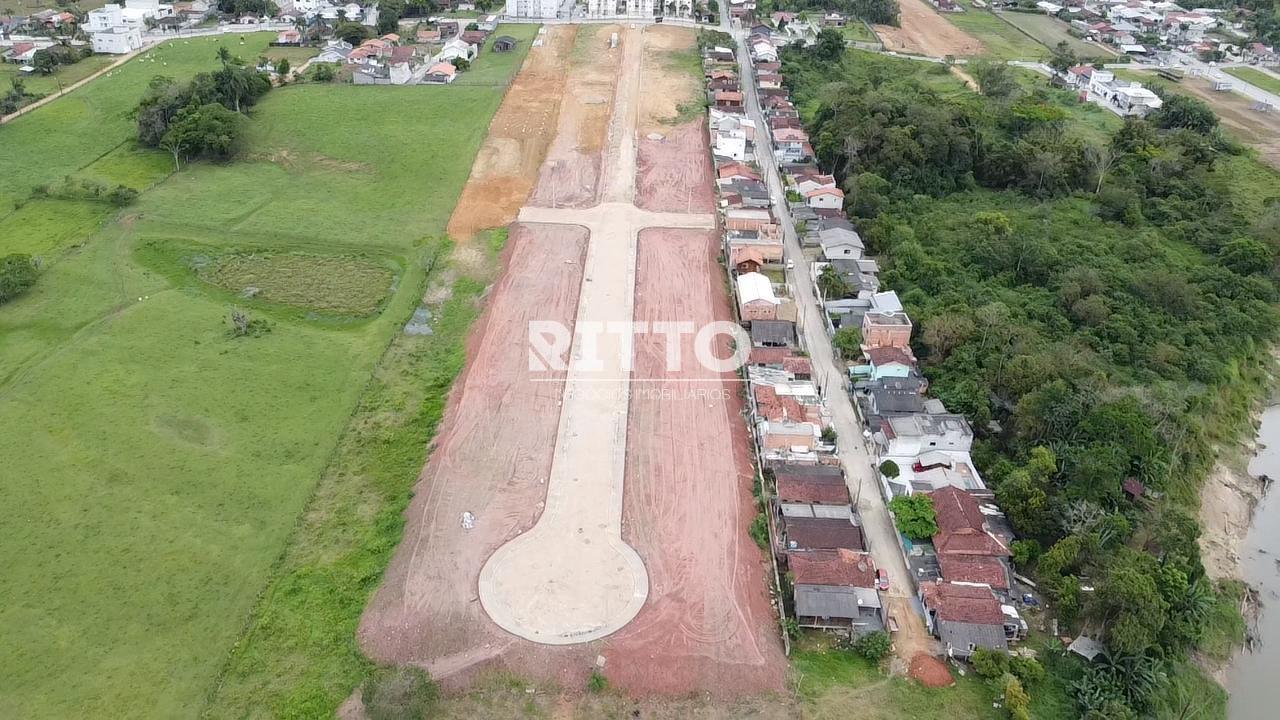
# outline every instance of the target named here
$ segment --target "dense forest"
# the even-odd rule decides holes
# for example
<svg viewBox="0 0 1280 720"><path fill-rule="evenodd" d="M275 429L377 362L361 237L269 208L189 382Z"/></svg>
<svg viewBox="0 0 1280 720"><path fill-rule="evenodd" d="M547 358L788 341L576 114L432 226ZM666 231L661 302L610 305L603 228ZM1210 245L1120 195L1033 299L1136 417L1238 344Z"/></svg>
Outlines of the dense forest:
<svg viewBox="0 0 1280 720"><path fill-rule="evenodd" d="M1145 120L1130 119L1113 132L1085 122L1069 95L1000 65L974 68L984 93L962 91L946 68L851 51L833 65L814 49L786 51L782 66L822 166L834 172L847 192L846 210L883 268L881 285L897 291L918 327L913 342L934 395L971 420L977 436L974 457L1018 533L1014 564L1038 580L1062 626L1102 638L1109 652L1102 662L1056 664L1057 682L1080 716L1095 718L1180 717L1216 696L1189 660L1193 652L1224 653L1241 630L1232 587L1217 585L1206 574L1198 549L1197 490L1219 443L1242 431L1260 387L1266 351L1277 330L1276 254L1280 246L1280 182L1218 128L1215 115L1198 100L1169 97L1162 111Z"/></svg>

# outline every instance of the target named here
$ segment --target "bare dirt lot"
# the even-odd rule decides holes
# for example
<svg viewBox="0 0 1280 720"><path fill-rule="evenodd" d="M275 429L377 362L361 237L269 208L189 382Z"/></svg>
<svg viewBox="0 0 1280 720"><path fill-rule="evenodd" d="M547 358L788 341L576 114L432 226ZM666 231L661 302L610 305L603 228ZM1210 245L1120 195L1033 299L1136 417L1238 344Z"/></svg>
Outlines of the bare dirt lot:
<svg viewBox="0 0 1280 720"><path fill-rule="evenodd" d="M551 26L544 35L544 45L531 49L522 68L516 76L490 126L488 134L473 164L472 171L447 228L450 236L463 241L482 230L505 225L513 221L530 194L549 145L556 131L569 60L577 35L577 26Z"/></svg>
<svg viewBox="0 0 1280 720"><path fill-rule="evenodd" d="M644 49L639 126L637 169L637 205L645 209L672 212L711 212L715 204L711 161L707 146L705 113L701 109L702 88L699 76L691 73L681 61L684 55L694 51L694 35L674 27L652 28L644 34Z"/></svg>
<svg viewBox="0 0 1280 720"><path fill-rule="evenodd" d="M677 373L666 370L666 342L659 336L642 336L637 342L629 421L624 519L625 536L644 561L650 575L650 598L635 620L606 643L606 677L631 693L683 694L697 691L723 697L782 690L786 666L769 597L762 554L747 533L754 510L750 496L752 475L737 377L704 369L695 362L684 362ZM720 267L716 262L716 234L708 231L652 229L639 233L635 314L636 321L691 321L697 325L731 318ZM693 358L693 336L687 335L681 346L681 357Z"/></svg>
<svg viewBox="0 0 1280 720"><path fill-rule="evenodd" d="M406 533L381 586L362 619L359 636L363 650L376 661L421 665L444 682L457 681L490 659L519 674L580 687L595 653L586 646L556 652L551 663L543 647L508 636L488 619L478 601L475 580L484 562L497 547L535 523L543 501L558 422L559 384L531 382L525 351L526 323L537 318L573 324L587 240L585 231L571 226L513 225L505 256L506 268L491 295L485 317L473 333L466 374L455 387L437 443L408 510ZM463 514L474 514L474 528L464 528Z"/></svg>
<svg viewBox="0 0 1280 720"><path fill-rule="evenodd" d="M1258 150L1260 158L1270 166L1280 169L1280 109L1265 113L1253 110L1254 100L1234 92L1217 92L1213 90L1209 81L1203 78L1188 78L1175 85L1171 85L1170 89L1183 92L1201 98L1210 104L1218 115L1222 124L1242 141Z"/></svg>
<svg viewBox="0 0 1280 720"><path fill-rule="evenodd" d="M984 47L980 41L949 22L921 0L899 0L901 27L874 25L875 30L886 49L934 57L957 56L974 56L982 54Z"/></svg>
<svg viewBox="0 0 1280 720"><path fill-rule="evenodd" d="M635 399L621 405L626 424L620 436L621 538L638 553L647 571L648 590L638 615L602 641L552 646L522 639L493 623L481 602L484 572L498 551L555 513L542 507L576 431L562 438L568 399L562 382L533 382L528 360L527 327L530 320L553 320L570 325L602 307L589 299L624 288L628 317L703 322L731 317L721 269L717 266L710 165L701 118L690 118L671 147L656 147L647 170L638 169L640 122L655 122L657 102L643 104L645 85L660 93L688 86L688 70L655 58L650 77L640 71L643 30L622 30L623 45L610 51L608 27L579 30L553 139L520 223L513 224L503 274L472 344L466 376L455 388L440 437L408 511L405 537L359 629L361 647L376 661L422 665L449 688L462 687L483 671L497 669L573 691L582 688L600 655L613 686L634 695L704 693L717 696L782 690L786 669L759 550L746 532L753 512L747 438L737 384L717 374L699 376L696 362L667 375L664 345L638 352L640 378L657 382L629 383L633 396L651 386L692 396ZM630 241L637 244L625 278L583 271ZM572 467L560 474L594 483L608 478L603 458L619 448L602 448L596 467ZM540 617L558 617L554 607ZM653 183L676 185L656 191Z"/></svg>
<svg viewBox="0 0 1280 720"><path fill-rule="evenodd" d="M529 204L547 207L589 207L599 201L602 158L622 51L608 48L610 34L619 31L618 25L580 26L570 57L570 65L556 134L538 175L538 180Z"/></svg>

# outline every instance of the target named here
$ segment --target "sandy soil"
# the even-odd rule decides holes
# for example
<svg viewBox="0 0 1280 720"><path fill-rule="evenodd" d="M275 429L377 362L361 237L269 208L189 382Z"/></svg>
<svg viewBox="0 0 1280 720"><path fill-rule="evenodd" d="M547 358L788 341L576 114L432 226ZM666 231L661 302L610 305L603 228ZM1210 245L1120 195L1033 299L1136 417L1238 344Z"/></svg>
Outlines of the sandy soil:
<svg viewBox="0 0 1280 720"><path fill-rule="evenodd" d="M1253 511L1262 493L1257 480L1249 476L1246 466L1255 449L1252 439L1239 450L1228 450L1220 454L1219 460L1200 488L1200 519L1202 532L1199 542L1206 573L1217 579L1241 579L1240 553L1252 521Z"/></svg>
<svg viewBox="0 0 1280 720"><path fill-rule="evenodd" d="M1253 100L1234 92L1214 92L1209 81L1202 78L1188 78L1172 87L1205 100L1212 106L1224 126L1243 142L1257 149L1261 160L1273 167L1280 169L1280 108L1266 114L1252 110Z"/></svg>
<svg viewBox="0 0 1280 720"><path fill-rule="evenodd" d="M620 30L617 25L580 26L570 58L570 66L555 138L539 171L536 185L528 204L549 207L588 207L599 202L600 180L602 169L602 153L605 144L622 50L608 48L609 34Z"/></svg>
<svg viewBox="0 0 1280 720"><path fill-rule="evenodd" d="M642 556L650 576L650 598L637 618L606 643L606 674L613 683L631 693L681 694L698 691L722 697L782 689L786 666L768 594L763 557L747 532L754 511L750 495L752 474L737 377L712 373L694 362L673 373L666 371L666 344L660 336L647 336L638 341L630 410L624 524L626 539ZM651 228L639 234L635 315L637 321L691 321L697 324L732 318L716 258L715 232ZM692 358L693 336L686 336L681 357Z"/></svg>
<svg viewBox="0 0 1280 720"><path fill-rule="evenodd" d="M947 21L922 0L899 0L901 28L876 24L874 28L885 49L934 57L957 56L975 56L981 54L984 48L980 41Z"/></svg>
<svg viewBox="0 0 1280 720"><path fill-rule="evenodd" d="M437 442L408 509L406 532L379 590L363 616L357 636L366 655L379 661L422 665L440 680L456 679L492 658L519 674L580 686L596 653L587 644L549 654L546 648L512 638L487 619L477 598L476 579L482 565L494 549L533 524L541 510L559 415L560 385L530 382L525 347L527 322L533 318L574 322L587 240L585 231L569 226L527 226L515 224L505 254L506 269L490 297L488 309L472 337L467 370L453 392ZM475 527L469 530L462 527L463 512L475 514Z"/></svg>
<svg viewBox="0 0 1280 720"><path fill-rule="evenodd" d="M485 229L503 226L513 221L528 197L556 130L569 60L577 34L577 26L549 26L542 46L531 48L523 66L507 92L473 164L470 176L448 225L448 233L452 238L464 240Z"/></svg>

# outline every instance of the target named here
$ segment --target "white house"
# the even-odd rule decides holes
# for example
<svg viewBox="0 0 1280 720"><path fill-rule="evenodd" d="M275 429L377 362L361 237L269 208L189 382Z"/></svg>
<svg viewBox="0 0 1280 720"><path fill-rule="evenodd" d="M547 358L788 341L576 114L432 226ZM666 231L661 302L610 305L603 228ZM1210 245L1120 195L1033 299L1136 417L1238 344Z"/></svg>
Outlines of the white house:
<svg viewBox="0 0 1280 720"><path fill-rule="evenodd" d="M806 203L809 207L817 209L841 209L843 205L844 195L843 191L838 188L832 187L822 187L805 193Z"/></svg>
<svg viewBox="0 0 1280 720"><path fill-rule="evenodd" d="M745 131L740 130L716 130L712 149L715 156L741 161L748 160L748 143Z"/></svg>
<svg viewBox="0 0 1280 720"><path fill-rule="evenodd" d="M90 37L91 46L94 52L108 54L125 54L142 48L142 28L144 23L140 20L136 22L130 21L125 8L118 4L108 4L89 12L86 19L85 30ZM173 6L166 6L171 12Z"/></svg>
<svg viewBox="0 0 1280 720"><path fill-rule="evenodd" d="M442 62L449 62L457 58L462 58L469 61L476 57L478 50L476 45L465 42L458 37L454 37L445 43L442 49L432 60L437 63Z"/></svg>
<svg viewBox="0 0 1280 720"><path fill-rule="evenodd" d="M1087 97L1090 101L1107 108L1121 116L1132 115L1143 116L1162 106L1162 100L1153 92L1135 81L1120 81L1115 79L1114 73L1095 69L1090 75L1087 87Z"/></svg>

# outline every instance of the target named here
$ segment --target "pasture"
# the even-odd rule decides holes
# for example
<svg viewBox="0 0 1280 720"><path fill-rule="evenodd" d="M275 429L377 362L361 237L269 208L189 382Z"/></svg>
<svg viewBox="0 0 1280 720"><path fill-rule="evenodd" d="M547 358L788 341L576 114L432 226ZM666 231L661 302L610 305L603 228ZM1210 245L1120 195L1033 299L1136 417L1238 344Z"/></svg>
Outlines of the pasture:
<svg viewBox="0 0 1280 720"><path fill-rule="evenodd" d="M986 48L982 56L998 60L1036 60L1050 55L1048 48L1024 34L988 10L973 7L969 0L957 0L957 4L965 8L965 12L955 13L938 13L956 26L981 41Z"/></svg>
<svg viewBox="0 0 1280 720"><path fill-rule="evenodd" d="M22 171L0 175L0 250L41 254L45 266L32 292L0 308L0 455L7 459L0 499L8 514L0 532L0 587L5 588L0 609L0 715L23 718L193 716L201 711L356 408L385 350L420 300L426 280L422 254L444 227L504 90L496 71L491 85L440 87L291 86L273 91L254 109L243 157L225 164L193 163L175 175L165 153L135 149L130 111L154 75L186 76L215 66L220 43L250 61L262 54L271 35L175 41L0 129L0 165ZM120 209L98 201L31 199L31 187L68 176L122 184L144 191L133 205ZM268 329L257 337L235 337L228 319L235 306ZM527 42L499 64L512 73L527 50ZM439 404L451 375L443 375L426 401ZM466 335L463 321L448 338L452 349ZM420 453L431 425L411 439Z"/></svg>
<svg viewBox="0 0 1280 720"><path fill-rule="evenodd" d="M1053 49L1061 42L1066 42L1069 48L1080 58L1113 58L1117 53L1105 49L1099 45L1087 42L1069 32L1069 25L1055 17L1038 13L1014 12L1005 12L1000 17L1024 31L1048 48Z"/></svg>

